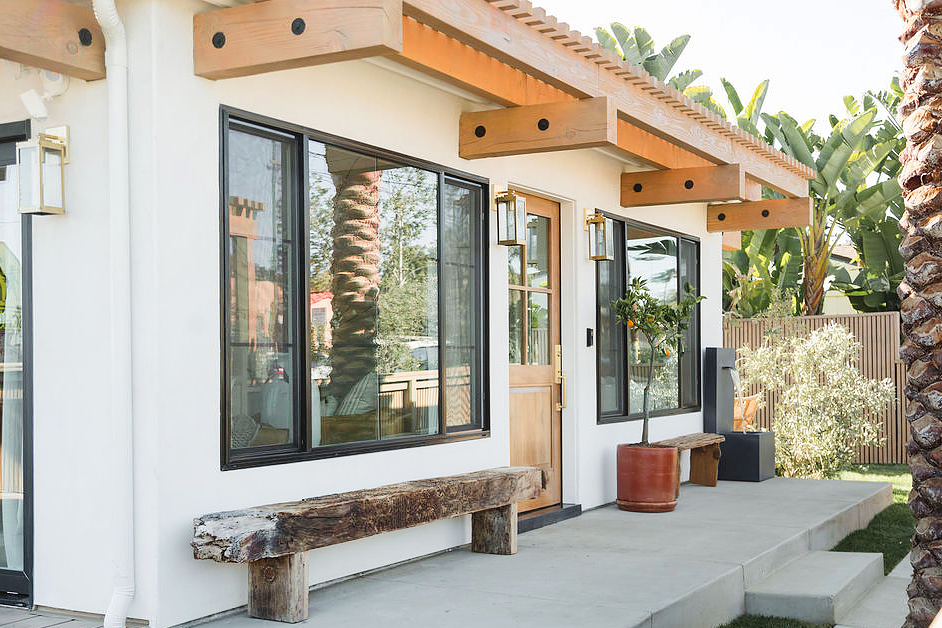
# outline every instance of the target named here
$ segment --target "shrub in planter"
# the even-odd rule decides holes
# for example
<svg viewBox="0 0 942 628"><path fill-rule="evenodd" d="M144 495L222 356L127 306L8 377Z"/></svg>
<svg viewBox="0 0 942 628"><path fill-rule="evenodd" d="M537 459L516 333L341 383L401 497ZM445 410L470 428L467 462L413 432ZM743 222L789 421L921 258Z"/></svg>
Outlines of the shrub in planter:
<svg viewBox="0 0 942 628"><path fill-rule="evenodd" d="M754 350L744 347L739 350L739 370L746 382L759 384L769 391L779 392L780 397L773 419L775 436L777 474L790 477L824 478L855 459L857 447L879 445L882 441L878 416L895 397L895 387L889 379L874 380L863 377L858 368L861 346L845 327L833 323L809 333L785 332L768 337L761 347Z"/></svg>
<svg viewBox="0 0 942 628"><path fill-rule="evenodd" d="M631 332L639 334L647 341L650 351L646 372L646 383L644 388L642 440L639 444L619 445L617 450L618 494L616 502L621 509L645 512L660 512L672 510L676 504L676 488L678 481L678 449L651 447L649 441L650 401L654 379L655 359L670 358L682 349L682 338L689 324L689 319L696 306L704 297L695 295L688 286L684 297L675 304L663 304L649 292L644 279L634 277L623 297L612 303L618 321L628 327Z"/></svg>

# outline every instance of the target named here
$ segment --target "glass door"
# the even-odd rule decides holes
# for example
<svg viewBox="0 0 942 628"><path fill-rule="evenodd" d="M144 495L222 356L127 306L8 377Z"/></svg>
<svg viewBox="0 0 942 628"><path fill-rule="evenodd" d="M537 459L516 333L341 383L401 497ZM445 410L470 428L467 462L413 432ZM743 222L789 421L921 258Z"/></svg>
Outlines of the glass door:
<svg viewBox="0 0 942 628"><path fill-rule="evenodd" d="M31 407L30 319L29 262L30 218L18 214L17 169L15 162L15 143L29 138L29 122L0 124L0 603L29 604L30 595L32 502L30 496L31 437L29 415Z"/></svg>

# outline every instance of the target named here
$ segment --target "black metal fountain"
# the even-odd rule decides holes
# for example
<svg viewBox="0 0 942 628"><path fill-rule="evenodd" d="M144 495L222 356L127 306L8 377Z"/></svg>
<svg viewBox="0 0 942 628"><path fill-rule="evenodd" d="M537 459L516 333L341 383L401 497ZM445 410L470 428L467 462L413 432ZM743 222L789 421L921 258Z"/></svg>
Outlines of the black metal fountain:
<svg viewBox="0 0 942 628"><path fill-rule="evenodd" d="M734 402L737 392L734 380L738 375L735 370L736 349L707 347L705 358L704 381L704 431L723 435L726 440L722 443L718 479L723 480L748 481L763 481L775 476L775 454L774 431L759 432L739 431L734 430Z"/></svg>

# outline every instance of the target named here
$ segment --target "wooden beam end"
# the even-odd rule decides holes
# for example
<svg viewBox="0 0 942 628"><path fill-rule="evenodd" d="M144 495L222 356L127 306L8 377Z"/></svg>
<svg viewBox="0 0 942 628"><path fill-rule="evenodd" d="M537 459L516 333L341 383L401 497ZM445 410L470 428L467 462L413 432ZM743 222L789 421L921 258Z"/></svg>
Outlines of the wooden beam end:
<svg viewBox="0 0 942 628"><path fill-rule="evenodd" d="M750 202L717 204L708 206L707 217L707 232L720 232L810 226L813 216L813 204L811 198L778 199Z"/></svg>
<svg viewBox="0 0 942 628"><path fill-rule="evenodd" d="M625 173L621 177L621 207L651 206L687 203L744 200L747 192L744 168L738 164Z"/></svg>

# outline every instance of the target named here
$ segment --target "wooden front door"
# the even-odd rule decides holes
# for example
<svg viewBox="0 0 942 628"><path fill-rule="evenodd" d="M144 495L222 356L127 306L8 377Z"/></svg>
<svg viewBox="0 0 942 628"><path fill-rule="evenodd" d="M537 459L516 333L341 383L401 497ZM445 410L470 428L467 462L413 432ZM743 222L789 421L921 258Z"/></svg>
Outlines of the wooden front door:
<svg viewBox="0 0 942 628"><path fill-rule="evenodd" d="M509 247L509 319L510 459L511 465L534 466L543 469L547 477L547 486L541 497L520 503L520 512L561 504L561 414L559 408L561 390L557 374L560 339L559 204L533 195L524 195L527 202L525 246Z"/></svg>

